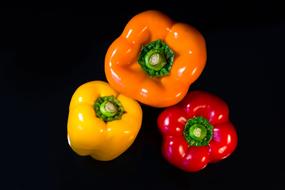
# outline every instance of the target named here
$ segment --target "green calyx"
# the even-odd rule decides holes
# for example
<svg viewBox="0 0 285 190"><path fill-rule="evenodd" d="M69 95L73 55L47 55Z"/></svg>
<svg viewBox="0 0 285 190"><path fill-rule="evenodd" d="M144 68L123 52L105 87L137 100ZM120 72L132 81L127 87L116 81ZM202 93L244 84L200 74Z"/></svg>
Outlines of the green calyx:
<svg viewBox="0 0 285 190"><path fill-rule="evenodd" d="M195 117L190 119L189 119L186 124L183 132L185 139L190 146L204 146L208 145L213 135L213 127L208 121L208 120L202 117Z"/></svg>
<svg viewBox="0 0 285 190"><path fill-rule="evenodd" d="M140 53L138 61L142 68L149 76L156 77L160 77L168 75L170 71L173 64L174 58L174 53L168 46L168 45L161 40L156 40L142 47L141 53Z"/></svg>
<svg viewBox="0 0 285 190"><path fill-rule="evenodd" d="M121 119L121 118L124 113L124 109L119 100L117 99L113 96L102 96L104 97L99 97L95 102L94 107L95 113L96 111L96 116L106 122L109 121L117 120Z"/></svg>

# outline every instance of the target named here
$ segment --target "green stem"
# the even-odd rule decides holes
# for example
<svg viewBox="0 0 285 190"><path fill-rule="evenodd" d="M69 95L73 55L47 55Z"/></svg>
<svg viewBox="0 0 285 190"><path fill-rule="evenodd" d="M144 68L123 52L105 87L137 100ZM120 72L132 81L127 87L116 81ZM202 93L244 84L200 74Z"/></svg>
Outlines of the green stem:
<svg viewBox="0 0 285 190"><path fill-rule="evenodd" d="M184 135L185 139L189 145L194 146L204 146L208 145L213 135L213 127L208 121L208 120L202 117L195 117L190 119L189 119L186 124L184 130Z"/></svg>
<svg viewBox="0 0 285 190"><path fill-rule="evenodd" d="M117 99L113 96L102 96L104 97L99 97L95 102L94 107L95 113L96 111L96 116L106 122L109 121L117 120L121 119L122 116L124 112L124 109L119 100Z"/></svg>
<svg viewBox="0 0 285 190"><path fill-rule="evenodd" d="M170 71L173 64L174 58L174 53L168 46L168 45L161 40L157 40L149 43L142 47L142 49L139 56L138 62L141 66L144 71L150 76L155 77L160 77L168 75Z"/></svg>
<svg viewBox="0 0 285 190"><path fill-rule="evenodd" d="M112 102L108 101L104 101L100 106L100 110L102 114L108 117L112 117L112 116L116 115L116 114L118 110L117 108Z"/></svg>

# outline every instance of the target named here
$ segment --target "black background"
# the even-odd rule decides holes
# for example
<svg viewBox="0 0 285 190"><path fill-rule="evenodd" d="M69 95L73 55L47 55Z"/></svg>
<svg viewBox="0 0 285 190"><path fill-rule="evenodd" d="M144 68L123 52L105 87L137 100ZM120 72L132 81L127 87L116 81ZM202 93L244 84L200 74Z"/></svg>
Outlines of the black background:
<svg viewBox="0 0 285 190"><path fill-rule="evenodd" d="M281 4L257 1L249 2L192 1L186 2L170 0L164 1L96 2L92 5L73 4L55 5L46 4L37 6L32 4L5 14L2 18L6 25L1 27L6 33L2 37L0 57L1 97L1 161L3 176L1 183L2 189L147 189L216 189L257 188L284 189L284 163L282 154L284 141L281 132L284 104L283 98L284 84L282 65L284 61L284 38L285 30ZM104 57L108 47L121 32L128 20L136 14L149 9L161 10L175 20L193 25L204 35L207 45L208 58L206 67L199 79L190 87L190 91L196 89L209 91L221 97L229 104L231 121L236 125L239 138L238 148L230 157L219 163L210 165L199 173L185 173L171 166L162 158L160 150L161 138L156 126L156 119L161 109L143 106L144 118L141 130L133 145L121 156L110 162L98 162L89 157L78 157L68 146L66 138L66 129L69 101L76 88L87 81L96 80L106 80L103 69Z"/></svg>

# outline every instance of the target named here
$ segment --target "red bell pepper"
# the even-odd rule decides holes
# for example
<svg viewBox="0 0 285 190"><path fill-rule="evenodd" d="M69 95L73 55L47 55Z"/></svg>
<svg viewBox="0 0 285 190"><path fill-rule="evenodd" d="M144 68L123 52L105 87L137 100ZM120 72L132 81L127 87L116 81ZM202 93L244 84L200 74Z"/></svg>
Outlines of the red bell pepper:
<svg viewBox="0 0 285 190"><path fill-rule="evenodd" d="M162 152L165 159L175 166L187 172L195 172L201 170L209 163L216 162L229 156L233 152L237 145L237 134L233 125L229 120L229 109L225 102L216 96L206 92L198 91L194 91L187 94L185 98L177 105L167 108L158 116L158 126L163 136Z"/></svg>

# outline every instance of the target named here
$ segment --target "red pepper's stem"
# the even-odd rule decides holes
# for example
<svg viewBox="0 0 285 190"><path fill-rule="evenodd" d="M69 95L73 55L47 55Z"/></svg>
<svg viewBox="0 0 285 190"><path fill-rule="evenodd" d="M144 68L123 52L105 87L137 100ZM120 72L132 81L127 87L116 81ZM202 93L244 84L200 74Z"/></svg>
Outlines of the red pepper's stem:
<svg viewBox="0 0 285 190"><path fill-rule="evenodd" d="M184 136L189 145L194 146L203 146L208 145L211 139L212 139L213 131L213 127L208 121L208 120L202 117L195 117L190 119L189 119L186 124L183 132L184 134Z"/></svg>

